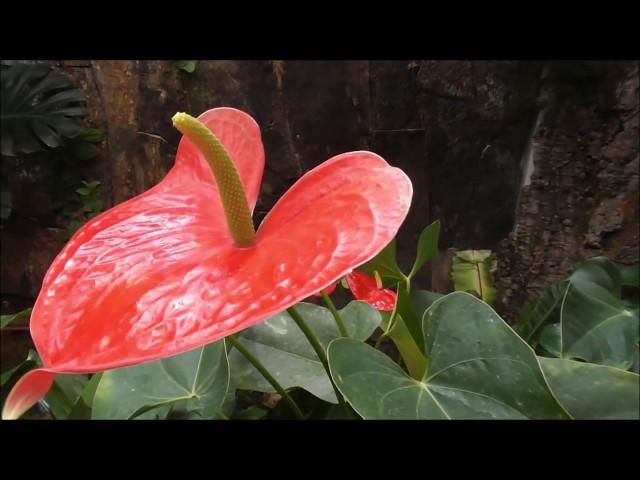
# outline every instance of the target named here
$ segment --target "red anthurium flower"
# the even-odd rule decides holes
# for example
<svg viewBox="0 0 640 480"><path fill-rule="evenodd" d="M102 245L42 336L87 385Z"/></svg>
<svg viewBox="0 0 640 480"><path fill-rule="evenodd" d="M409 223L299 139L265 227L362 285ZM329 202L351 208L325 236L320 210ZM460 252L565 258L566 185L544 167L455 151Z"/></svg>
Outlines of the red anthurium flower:
<svg viewBox="0 0 640 480"><path fill-rule="evenodd" d="M396 301L396 293L391 290L383 288L378 283L375 278L359 271L355 270L345 277L349 288L356 299L366 302L375 308L381 311L393 311Z"/></svg>
<svg viewBox="0 0 640 480"><path fill-rule="evenodd" d="M353 271L345 276L349 288L355 298L360 301L363 301L380 311L393 311L396 301L397 294L391 290L382 288L382 285L373 277L359 271ZM329 296L335 289L338 283L335 283L324 289ZM315 296L321 296L321 293L316 293Z"/></svg>
<svg viewBox="0 0 640 480"><path fill-rule="evenodd" d="M44 367L30 372L17 383L4 404L3 418L17 418L49 391L56 373L87 373L131 365L175 355L215 341L256 324L331 285L354 268L375 256L395 236L409 209L413 187L405 174L372 152L360 151L337 155L307 173L288 190L262 222L251 245L239 246L224 222L226 209L220 197L223 192L202 152L185 135L180 142L174 167L157 186L99 215L80 228L49 267L31 316L31 333ZM218 108L205 113L198 118L216 136L235 164L251 211L256 203L264 165L264 153L259 127L249 115L231 108Z"/></svg>

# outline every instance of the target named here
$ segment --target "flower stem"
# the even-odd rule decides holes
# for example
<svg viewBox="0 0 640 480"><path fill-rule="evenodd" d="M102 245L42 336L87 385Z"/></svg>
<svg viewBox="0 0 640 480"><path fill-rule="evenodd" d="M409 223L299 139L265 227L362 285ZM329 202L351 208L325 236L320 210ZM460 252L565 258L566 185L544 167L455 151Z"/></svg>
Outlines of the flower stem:
<svg viewBox="0 0 640 480"><path fill-rule="evenodd" d="M349 337L344 323L333 302L325 290L322 290L321 293L323 299L328 308L332 314L335 320L339 332L342 337Z"/></svg>
<svg viewBox="0 0 640 480"><path fill-rule="evenodd" d="M225 339L244 356L261 374L282 397L288 404L295 415L299 419L305 419L304 415L298 406L288 393L263 365L239 340L233 336L229 336Z"/></svg>
<svg viewBox="0 0 640 480"><path fill-rule="evenodd" d="M313 332L309 327L302 317L294 307L291 307L286 310L304 334L310 343L320 360L328 376L338 401L346 416L348 418L352 417L350 410L334 382L331 375L325 350Z"/></svg>

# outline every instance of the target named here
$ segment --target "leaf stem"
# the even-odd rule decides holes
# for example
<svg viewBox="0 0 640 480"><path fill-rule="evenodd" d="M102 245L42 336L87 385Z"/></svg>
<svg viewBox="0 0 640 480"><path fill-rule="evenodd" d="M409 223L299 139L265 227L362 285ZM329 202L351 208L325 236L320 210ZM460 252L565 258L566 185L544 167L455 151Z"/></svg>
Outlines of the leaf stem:
<svg viewBox="0 0 640 480"><path fill-rule="evenodd" d="M342 337L349 337L344 323L333 302L325 290L321 290L321 294L324 301L334 318L339 332Z"/></svg>
<svg viewBox="0 0 640 480"><path fill-rule="evenodd" d="M351 412L334 382L331 375L325 350L313 332L296 309L293 306L287 309L288 313L302 331L310 343L320 360L328 376L338 401L346 416L348 418L352 417Z"/></svg>
<svg viewBox="0 0 640 480"><path fill-rule="evenodd" d="M231 335L226 338L232 346L238 350L260 373L282 397L286 401L297 418L304 420L305 416L304 415L296 403L288 393L259 360L236 338Z"/></svg>

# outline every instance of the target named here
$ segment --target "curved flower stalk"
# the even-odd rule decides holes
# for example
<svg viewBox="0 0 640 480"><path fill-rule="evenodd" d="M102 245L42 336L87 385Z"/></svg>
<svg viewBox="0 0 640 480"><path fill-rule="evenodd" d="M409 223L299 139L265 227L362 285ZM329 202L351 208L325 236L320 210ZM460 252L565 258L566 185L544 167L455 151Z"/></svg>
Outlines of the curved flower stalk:
<svg viewBox="0 0 640 480"><path fill-rule="evenodd" d="M246 113L230 108L216 108L199 116L203 129L181 116L173 117L177 127L185 134L180 142L174 167L158 185L92 219L77 231L50 266L31 316L31 334L44 366L22 377L7 398L2 418L17 418L48 392L56 374L94 372L133 365L185 352L248 328L331 285L353 269L375 256L394 236L407 215L413 193L409 177L374 153L363 151L345 153L331 158L304 175L283 195L263 221L254 237L239 235L236 220L248 230L242 211L252 212L257 198L264 166L264 151L258 124ZM239 179L240 190L232 186L234 173Z"/></svg>

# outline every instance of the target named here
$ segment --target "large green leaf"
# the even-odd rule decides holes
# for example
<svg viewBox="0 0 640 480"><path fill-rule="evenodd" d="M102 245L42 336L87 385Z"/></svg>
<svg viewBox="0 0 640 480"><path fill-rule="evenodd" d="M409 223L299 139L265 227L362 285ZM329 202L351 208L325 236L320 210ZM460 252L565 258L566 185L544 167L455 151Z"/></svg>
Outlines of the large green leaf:
<svg viewBox="0 0 640 480"><path fill-rule="evenodd" d="M212 344L172 357L131 367L105 371L94 395L92 419L128 419L144 413L146 418L156 416L157 412L152 409L158 407L165 417L173 404L185 401L187 410L197 412L204 417L212 417L221 406L225 398L229 382L229 370L224 341L219 341Z"/></svg>
<svg viewBox="0 0 640 480"><path fill-rule="evenodd" d="M307 339L288 313L282 312L255 326L242 332L237 338L261 362L284 388L301 387L321 399L333 403L337 402L331 383L321 363ZM364 302L353 301L339 312L350 337L365 341L381 323L380 313ZM339 335L335 320L327 308L301 302L296 308L324 347ZM266 392L274 392L273 388L262 376L237 350L233 349L229 355L232 379L238 389Z"/></svg>
<svg viewBox="0 0 640 480"><path fill-rule="evenodd" d="M23 64L17 64L9 66L3 65L0 75L1 79L0 94L2 101L0 116L2 128L2 154L9 156L32 153L49 148L56 148L62 146L65 140L81 133L85 128L80 118L89 114L84 105L85 101L84 93L75 87L69 78L61 74L52 72L48 66L40 64L33 65Z"/></svg>
<svg viewBox="0 0 640 480"><path fill-rule="evenodd" d="M373 275L376 270L382 277L387 277L399 281L405 281L406 277L400 269L396 260L396 240L394 239L375 257L358 268L360 271Z"/></svg>
<svg viewBox="0 0 640 480"><path fill-rule="evenodd" d="M513 328L524 340L531 345L536 344L544 326L556 319L562 297L570 282L566 281L553 284L547 288L537 297L525 305L521 311Z"/></svg>
<svg viewBox="0 0 640 480"><path fill-rule="evenodd" d="M473 293L490 305L493 305L497 296L497 291L493 286L492 275L495 271L497 267L495 255L489 250L468 250L456 252L452 260L452 270L451 274L455 290L464 292Z"/></svg>
<svg viewBox="0 0 640 480"><path fill-rule="evenodd" d="M639 330L638 310L630 310L620 300L620 284L613 280L608 280L604 269L600 269L597 264L591 263L575 271L569 278L570 283L561 302L561 358L580 359L589 362L627 369L631 366L635 347L638 342ZM618 296L614 296L613 292L618 292ZM608 286L610 290L602 287Z"/></svg>
<svg viewBox="0 0 640 480"><path fill-rule="evenodd" d="M425 311L437 300L444 296L441 293L424 290L416 289L412 289L410 296L411 302L414 310L419 318L421 319Z"/></svg>
<svg viewBox="0 0 640 480"><path fill-rule="evenodd" d="M559 419L570 418L554 397L546 382L534 352L495 312L490 306L471 295L460 292L455 292L436 301L425 313L422 323L429 368L421 381L410 378L387 356L365 344L351 339L336 339L330 344L328 352L331 371L336 384L347 400L364 419Z"/></svg>
<svg viewBox="0 0 640 480"><path fill-rule="evenodd" d="M440 229L440 221L437 220L425 228L420 234L418 242L416 259L415 259L414 264L408 276L409 278L413 278L424 265L428 261L430 260L438 254L438 244Z"/></svg>
<svg viewBox="0 0 640 480"><path fill-rule="evenodd" d="M640 419L640 378L637 374L611 367L562 359L541 358L539 359L546 377L555 395L571 415L577 419Z"/></svg>
<svg viewBox="0 0 640 480"><path fill-rule="evenodd" d="M15 314L7 315L0 315L0 329L4 328L15 321L25 318L29 318L32 310L32 308L28 308L19 312Z"/></svg>

